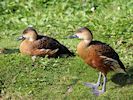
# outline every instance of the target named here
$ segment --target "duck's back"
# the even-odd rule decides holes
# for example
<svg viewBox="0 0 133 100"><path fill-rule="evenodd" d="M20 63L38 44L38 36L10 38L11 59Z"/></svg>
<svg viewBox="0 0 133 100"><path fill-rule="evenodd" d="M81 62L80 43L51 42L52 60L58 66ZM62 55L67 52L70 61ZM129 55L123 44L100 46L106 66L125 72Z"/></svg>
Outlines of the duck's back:
<svg viewBox="0 0 133 100"><path fill-rule="evenodd" d="M119 58L118 54L114 51L114 49L105 43L98 41L92 41L89 45L90 48L93 48L96 53L101 56L105 56L113 59L118 60Z"/></svg>
<svg viewBox="0 0 133 100"><path fill-rule="evenodd" d="M38 46L39 49L45 48L43 49L49 49L53 50L58 48L59 49L55 55L54 56L56 57L64 55L71 56L73 56L75 54L71 52L66 48L68 47L66 47L60 43L55 39L47 36L38 35L37 39L36 44L41 44L39 45Z"/></svg>

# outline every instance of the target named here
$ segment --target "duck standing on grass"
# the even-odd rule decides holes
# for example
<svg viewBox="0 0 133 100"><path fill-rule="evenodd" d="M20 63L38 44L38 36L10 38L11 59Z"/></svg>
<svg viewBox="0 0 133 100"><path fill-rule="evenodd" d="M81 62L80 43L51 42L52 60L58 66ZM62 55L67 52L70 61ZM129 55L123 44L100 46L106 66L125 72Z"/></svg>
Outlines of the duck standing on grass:
<svg viewBox="0 0 133 100"><path fill-rule="evenodd" d="M23 32L22 36L17 39L22 40L23 40L21 44L20 45L20 51L23 55L24 54L32 56L33 61L34 60L36 56L41 56L43 57L47 55L49 58L52 57L56 58L57 57L63 57L64 55L67 56L74 56L74 53L70 52L67 48L56 40L50 37L41 35L38 35L37 31L32 27L27 27L29 28L26 28Z"/></svg>
<svg viewBox="0 0 133 100"><path fill-rule="evenodd" d="M97 96L105 92L106 90L107 73L112 70L116 71L114 72L126 73L125 68L123 64L120 60L118 55L110 46L105 43L103 43L99 41L93 41L93 36L91 32L88 28L85 27L78 29L75 35L68 37L71 38L79 38L83 40L78 44L77 48L77 52L78 54L85 62L86 63L92 67L98 70L99 71L99 76L98 80L96 84L89 83L85 83L85 85L92 88L93 92L93 94L97 95ZM98 88L100 85L101 76L103 76L103 83L102 90L98 90Z"/></svg>

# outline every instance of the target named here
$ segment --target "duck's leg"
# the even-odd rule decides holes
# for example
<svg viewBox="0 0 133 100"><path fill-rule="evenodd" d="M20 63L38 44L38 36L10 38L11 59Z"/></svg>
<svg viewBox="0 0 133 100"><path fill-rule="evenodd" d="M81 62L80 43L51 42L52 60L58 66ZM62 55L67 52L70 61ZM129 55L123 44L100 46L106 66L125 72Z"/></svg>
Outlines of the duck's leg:
<svg viewBox="0 0 133 100"><path fill-rule="evenodd" d="M93 88L93 93L98 96L101 94L103 94L106 90L106 84L107 80L106 75L103 74L103 83L102 90L94 90Z"/></svg>
<svg viewBox="0 0 133 100"><path fill-rule="evenodd" d="M98 79L96 84L88 83L84 83L84 85L89 87L93 89L93 90L97 90L97 89L100 84L100 82L102 74L100 71L99 74Z"/></svg>
<svg viewBox="0 0 133 100"><path fill-rule="evenodd" d="M36 56L32 56L32 61L35 62Z"/></svg>
<svg viewBox="0 0 133 100"><path fill-rule="evenodd" d="M32 61L32 66L34 66L35 62L36 56L33 56L31 57Z"/></svg>

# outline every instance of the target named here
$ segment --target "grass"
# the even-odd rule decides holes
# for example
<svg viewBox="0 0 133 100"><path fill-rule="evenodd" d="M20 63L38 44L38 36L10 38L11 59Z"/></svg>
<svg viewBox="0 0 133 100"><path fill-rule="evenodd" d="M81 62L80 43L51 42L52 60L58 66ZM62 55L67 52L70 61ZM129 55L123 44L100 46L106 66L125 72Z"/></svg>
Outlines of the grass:
<svg viewBox="0 0 133 100"><path fill-rule="evenodd" d="M4 54L0 54L0 98L4 100L8 99L17 100L28 100L40 100L44 99L55 100L96 100L131 100L133 97L132 93L133 93L133 54L132 49L133 51L133 1L131 0L79 0L75 1L71 0L35 0L37 1L31 0L26 1L24 0L17 0L13 1L9 0L1 0L0 3L0 48L7 48L7 52ZM96 82L97 78L97 71L86 65L78 56L74 57L53 59L43 58L38 57L35 66L31 66L32 64L30 57L20 54L18 49L20 44L21 43L15 40L28 25L32 25L41 33L55 38L65 45L71 50L76 51L76 45L78 44L79 40L62 39L65 37L73 34L76 29L83 26L86 26L90 28L94 34L94 39L102 41L107 43L114 48L119 55L121 59L128 71L132 75L129 77L125 76L122 74L117 74L112 72L108 74L107 92L101 96L97 97L91 94L91 90L83 85L83 82Z"/></svg>

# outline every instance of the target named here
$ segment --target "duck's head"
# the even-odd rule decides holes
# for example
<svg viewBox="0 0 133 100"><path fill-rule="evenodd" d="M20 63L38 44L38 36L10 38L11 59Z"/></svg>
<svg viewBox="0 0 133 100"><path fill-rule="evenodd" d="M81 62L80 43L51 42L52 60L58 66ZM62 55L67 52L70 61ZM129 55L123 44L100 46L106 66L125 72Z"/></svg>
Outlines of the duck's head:
<svg viewBox="0 0 133 100"><path fill-rule="evenodd" d="M80 39L92 41L93 37L93 36L90 30L86 27L81 27L83 28L79 28L74 35L68 37L71 38L79 38Z"/></svg>
<svg viewBox="0 0 133 100"><path fill-rule="evenodd" d="M37 39L37 35L38 35L36 30L32 27L29 27L27 28L23 31L22 36L19 37L18 40L22 40L26 39L30 41L33 41Z"/></svg>

